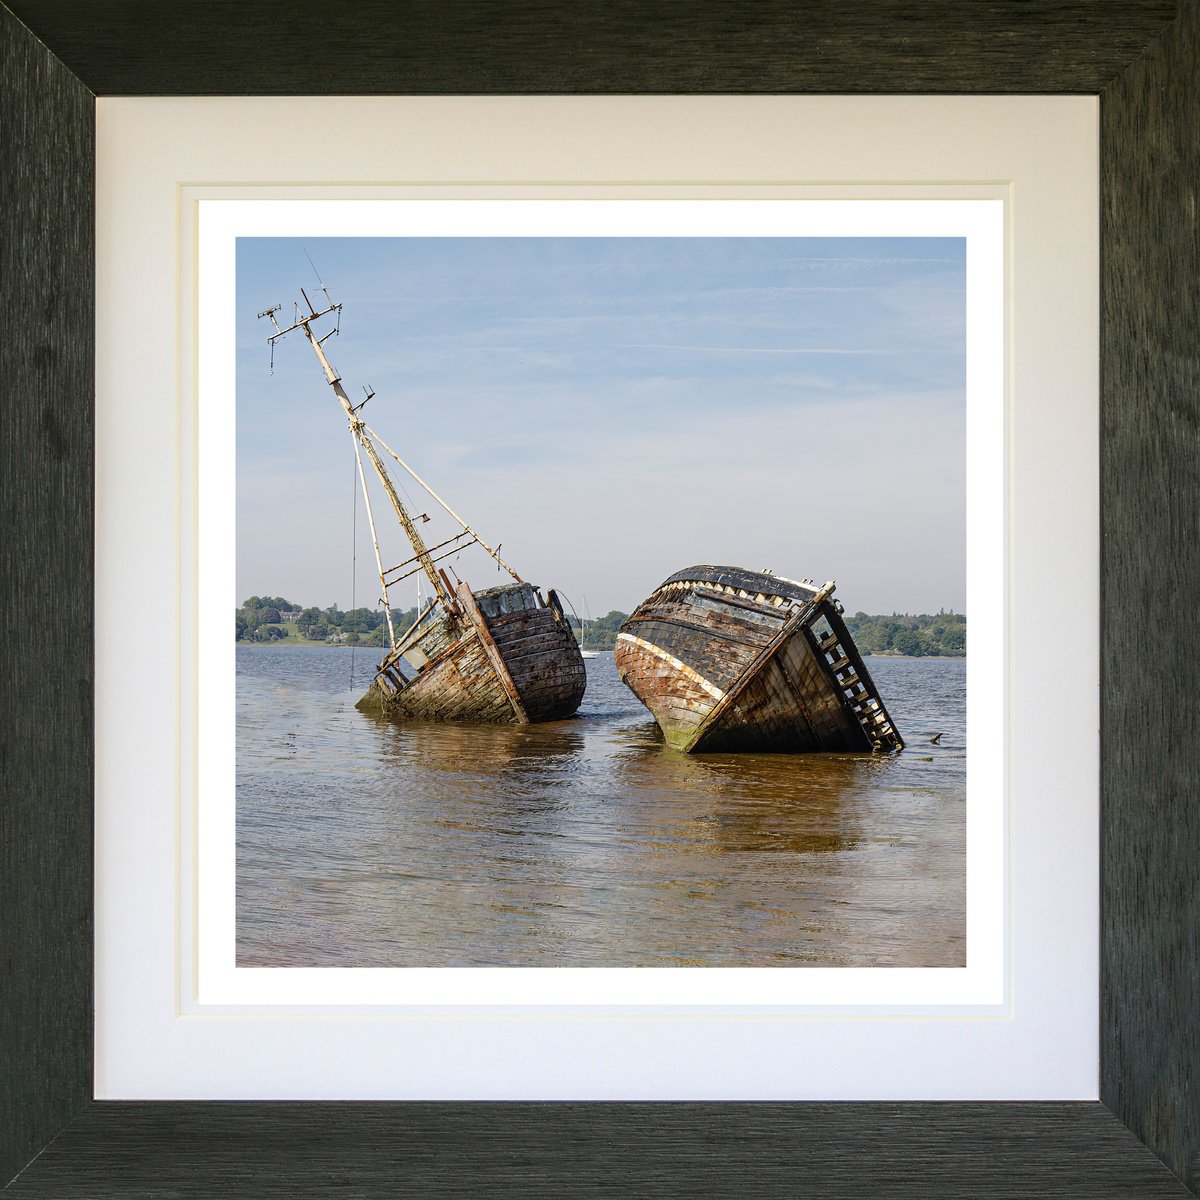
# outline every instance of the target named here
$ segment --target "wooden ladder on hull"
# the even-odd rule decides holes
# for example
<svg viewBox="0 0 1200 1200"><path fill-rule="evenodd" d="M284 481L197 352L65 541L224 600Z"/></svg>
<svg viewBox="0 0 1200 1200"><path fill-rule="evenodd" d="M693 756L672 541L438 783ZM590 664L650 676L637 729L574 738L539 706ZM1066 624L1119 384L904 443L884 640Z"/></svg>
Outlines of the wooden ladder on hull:
<svg viewBox="0 0 1200 1200"><path fill-rule="evenodd" d="M872 679L856 651L852 654L843 644L850 639L843 623L830 605L823 614L828 622L832 632L824 641L818 641L811 629L805 630L825 662L836 687L841 691L844 700L850 708L871 745L873 751L880 752L903 749L904 742L876 693Z"/></svg>

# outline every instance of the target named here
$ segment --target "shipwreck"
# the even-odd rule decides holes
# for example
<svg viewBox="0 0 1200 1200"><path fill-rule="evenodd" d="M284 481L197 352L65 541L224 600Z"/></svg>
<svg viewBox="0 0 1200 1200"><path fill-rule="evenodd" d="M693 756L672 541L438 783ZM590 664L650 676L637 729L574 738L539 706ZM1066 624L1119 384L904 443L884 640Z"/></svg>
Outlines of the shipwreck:
<svg viewBox="0 0 1200 1200"><path fill-rule="evenodd" d="M770 573L701 564L673 574L636 608L618 633L613 660L622 679L654 716L668 744L683 752L892 752L905 746L842 619L840 604L833 599L835 583L796 582Z"/></svg>
<svg viewBox="0 0 1200 1200"><path fill-rule="evenodd" d="M257 314L270 319L275 331L267 340L271 346L294 330L302 330L347 418L358 456L358 473L372 537L390 646L358 708L380 710L388 716L469 723L533 723L563 719L575 713L582 699L587 678L579 646L554 590L545 593L524 579L414 471L362 418L361 409L375 394L368 389L359 405L352 404L323 347L326 340L338 332L341 308L322 287L327 305L318 311L302 288L305 309L296 304L294 322L281 327L277 306ZM428 521L428 514L410 514L379 452L387 455L445 511L457 532L428 546L418 525ZM363 462L364 455L379 483L413 553L401 563L385 569ZM504 585L474 591L464 579L451 580L440 562L476 545L512 579ZM419 572L430 588L429 598L410 627L398 636L394 627L389 590ZM327 317L338 321L320 336L312 326Z"/></svg>

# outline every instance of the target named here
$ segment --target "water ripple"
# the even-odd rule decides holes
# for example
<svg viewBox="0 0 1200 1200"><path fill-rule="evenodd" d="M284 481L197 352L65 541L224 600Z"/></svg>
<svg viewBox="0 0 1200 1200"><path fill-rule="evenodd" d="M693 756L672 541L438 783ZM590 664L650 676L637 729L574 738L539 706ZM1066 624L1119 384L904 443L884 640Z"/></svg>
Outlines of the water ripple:
<svg viewBox="0 0 1200 1200"><path fill-rule="evenodd" d="M665 747L651 718L617 678L610 654L587 661L588 691L578 718L536 727L468 727L393 722L360 713L352 706L370 678L370 659L358 653L353 684L347 649L239 646L237 688L238 963L247 966L950 966L964 963L965 662L947 659L871 659L871 670L910 748L898 756L679 755Z"/></svg>

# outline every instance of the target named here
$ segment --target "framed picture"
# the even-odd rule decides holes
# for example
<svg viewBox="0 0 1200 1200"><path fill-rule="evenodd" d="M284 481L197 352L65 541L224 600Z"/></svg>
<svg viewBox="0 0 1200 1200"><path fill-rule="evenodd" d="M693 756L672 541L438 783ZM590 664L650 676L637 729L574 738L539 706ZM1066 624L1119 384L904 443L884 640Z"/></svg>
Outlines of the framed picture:
<svg viewBox="0 0 1200 1200"><path fill-rule="evenodd" d="M20 891L5 909L22 964L4 984L15 1022L11 1138L3 1147L8 1178L59 1136L12 1185L12 1194L195 1194L191 1180L224 1176L229 1194L261 1194L264 1172L290 1193L318 1192L336 1178L366 1194L395 1185L398 1171L417 1194L435 1186L442 1151L457 1156L456 1189L584 1194L617 1171L629 1191L645 1190L670 1169L672 1182L771 1194L802 1179L834 1195L891 1190L936 1173L948 1192L1179 1195L1195 1160L1185 1068L1196 1031L1185 985L1191 959L1183 949L1163 960L1169 986L1147 988L1145 963L1160 961L1161 947L1192 944L1170 897L1187 884L1186 824L1171 817L1174 792L1145 796L1144 779L1187 770L1193 752L1170 739L1141 660L1174 636L1168 617L1147 623L1142 607L1169 593L1170 579L1148 569L1167 550L1182 567L1194 553L1170 507L1147 514L1139 497L1166 486L1187 448L1181 428L1130 405L1130 396L1156 395L1169 416L1180 393L1170 365L1187 339L1161 308L1157 291L1187 286L1173 273L1178 254L1160 233L1186 198L1143 157L1148 120L1185 161L1196 157L1191 127L1184 119L1196 43L1192 12L1165 28L1174 13L1133 5L1120 40L1086 27L1078 33L1063 89L1104 94L1104 452L1122 474L1105 473L1105 760L1102 1056L1100 1103L989 1105L665 1105L651 1110L662 1135L648 1133L645 1106L144 1104L91 1100L90 755L87 688L50 671L51 643L35 637L18 653L6 709L21 723L36 695L45 731L14 741L18 805L6 809L15 844L29 847L19 864ZM16 370L37 405L38 453L15 474L31 486L14 496L21 603L49 594L86 602L88 561L91 334L90 138L92 94L156 88L153 72L129 88L140 40L134 27L112 26L113 42L53 20L27 16L61 63L6 14L16 63L13 105L28 129L53 130L37 167L19 156L19 194L39 198L39 208L11 205L9 245L22 247L29 277ZM1052 70L990 61L987 46L978 51L972 83L983 91L1056 89ZM1018 22L1028 47L1062 47L1063 30ZM182 42L190 67L165 91L197 91L198 42ZM938 54L928 55L924 87L955 80L961 59L938 76ZM525 87L534 86L546 62L540 47L531 58ZM877 79L886 88L895 64L883 49ZM1150 873L1166 901L1154 906L1142 882ZM862 70L857 47L840 59L840 71ZM246 90L234 54L226 89ZM1187 676L1191 661L1175 655L1166 669ZM1139 1145L1139 1137L1175 1170L1174 1176ZM1155 40L1152 52L1131 66L1133 51ZM52 246L34 232L48 226L59 231ZM81 398L72 409L49 400L63 394ZM274 91L299 81L280 70ZM1164 349L1157 359L1139 349L1149 341ZM793 69L781 52L772 71Z"/></svg>
<svg viewBox="0 0 1200 1200"><path fill-rule="evenodd" d="M304 140L247 139L233 157L223 132L229 123L269 129L282 102L101 100L98 139L100 629L133 634L121 616L183 569L179 681L108 652L98 687L99 973L97 1091L102 1098L443 1096L450 1087L471 1098L1006 1098L1095 1094L1094 716L1047 740L1055 712L1029 657L1008 661L1008 621L1041 627L1076 662L1076 678L1095 677L1094 463L1055 449L1095 439L1095 104L1090 100L468 99L291 102L287 125L326 141L337 132L348 178L474 179L484 149L509 140L491 184L352 186L315 194ZM372 723L339 672L306 721L284 679L264 676L287 662L354 669L355 643L289 646L280 614L241 602L254 593L291 612L284 585L266 578L235 587L231 546L245 547L243 570L261 571L271 557L330 568L350 561L343 544L357 519L363 598L410 555L383 516L437 532L437 502L418 478L466 517L483 506L500 533L474 526L505 560L581 607L636 561L624 611L686 563L814 554L828 540L821 580L874 573L888 596L909 569L927 590L921 602L880 597L870 611L951 609L961 587L979 632L944 684L945 731L904 707L903 685L879 694L913 741L912 753L691 759L664 745L616 660L594 660L577 718L509 730ZM375 414L361 433L393 465L398 505L369 456L317 484L314 461L288 460L336 362L333 396L365 349L363 303L311 317L322 358L297 363L293 321L247 294L320 261L327 285L377 289L379 317L397 298L435 329L388 347L353 410ZM584 137L551 159L512 131L629 129L613 186L545 183L545 172L594 179L603 168ZM744 501L709 503L703 528L687 533L634 513L668 510L689 480L726 480L745 462ZM580 362L609 409L650 381L613 443L552 436L582 404ZM349 821L315 878L289 866L303 824L299 808ZM429 382L457 399L431 402L388 375L392 354L458 344ZM461 381L483 313L529 366L519 389L487 336L486 387ZM687 472L633 470L632 424L686 414L683 429L653 437ZM455 575L490 593L499 564L479 546L473 565L441 531L426 535ZM593 471L591 490L627 471L635 476L600 525L566 489ZM303 1060L281 1040L341 1042L336 1077L292 1074ZM341 722L369 742L314 769L315 729ZM131 756L119 720L136 695L164 722ZM637 179L633 164L685 145L669 188ZM290 512L314 503L298 542L261 497L268 473ZM767 507L815 513L781 529L756 514L765 476L779 488ZM587 549L564 578L572 538L608 545L620 529L620 562ZM758 123L789 131L763 140L754 161L730 134ZM839 448L826 481L809 423L828 428ZM1006 458L1027 464L1017 509L1006 515ZM228 637L227 608L254 609L256 639ZM835 804L804 771L852 770ZM1025 513L1082 557L1045 556ZM1040 582L1036 594L1003 604L1005 571ZM723 1052L698 1060L685 1047L699 1020ZM913 1070L951 1040L962 1041L949 1071ZM202 1080L187 1064L236 1063L250 1074ZM1054 354L1042 362L1028 336L1058 320ZM720 384L707 384L701 344L723 347ZM328 1009L371 1005L372 1023L336 1023ZM568 536L518 534L571 511ZM761 444L764 429L794 423L792 447ZM491 465L519 429L517 473ZM158 797L181 783L179 833ZM489 1053L454 1053L485 1022ZM866 479L863 506L842 491L841 472ZM587 279L546 306L546 280ZM588 1035L552 1056L536 1051L586 1026ZM1006 806L1007 743L1023 749ZM490 778L469 747L485 742L500 772ZM666 825L638 840L660 793ZM104 482L142 474L143 488L124 496ZM180 445L180 536L170 527ZM332 509L343 548L315 531ZM554 405L539 412L534 391L555 379ZM895 523L870 525L885 489ZM175 706L182 703L179 763L171 751ZM644 1071L643 1039L654 1038L661 1061ZM333 761L352 768L352 787L332 782ZM875 824L829 840L869 809ZM181 381L180 413L156 399ZM975 136L964 158L953 131L969 124ZM339 450L318 416L314 445ZM462 493L492 479L486 506ZM163 869L180 847L180 889ZM905 663L872 660L881 682ZM491 398L514 394L509 425ZM1020 310L1005 352L1005 310ZM545 474L569 459L571 484Z"/></svg>
<svg viewBox="0 0 1200 1200"><path fill-rule="evenodd" d="M237 289L201 281L199 312L234 310L239 341L235 387L203 375L197 413L236 412L236 529L197 551L202 576L236 543L239 636L231 654L224 603L213 650L199 656L233 673L240 744L235 791L238 967L263 969L282 1000L301 999L289 968L485 968L476 997L498 996L501 969L516 969L545 1004L568 968L671 968L683 995L696 1002L713 968L963 967L988 953L967 948L966 825L986 831L988 799L967 797L965 610L978 611L978 694L1003 696L1001 607L968 600L967 545L995 550L991 576L1002 579L1004 525L967 535L966 477L1003 495L1002 463L966 465L969 426L977 448L1003 449L1003 355L1003 201L792 201L601 200L291 201L199 201L201 272L234 260ZM622 675L627 653L646 654L629 614L673 571L712 557L779 564L775 576L808 576L839 562L835 592L857 634L855 675L879 690L868 721L907 730L915 776L883 778L870 740L848 741L859 758L773 754L754 759L769 784L730 761L690 776ZM448 720L352 724L386 739L361 745L343 782L310 796L318 811L348 803L345 835L282 843L288 821L274 801L293 715L269 733L260 723L310 696L304 727L318 728L330 712L416 715L454 704ZM848 918L839 892L788 911L821 853L853 859L871 846L899 847L896 826L909 819L902 843L930 859L920 896L893 889L888 923ZM459 580L483 593L497 628L521 709L498 682L461 693L462 667L428 666L453 618ZM335 369L362 424L358 455L328 438L348 418L311 347L281 309L259 320L255 292L271 294L310 256L343 305L307 321ZM388 746L415 764L409 780L390 751L376 782L393 801L388 849L347 851L390 803L365 797L361 768ZM305 877L284 862L321 844L384 885L330 898L332 860ZM873 834L812 810L828 785L879 818ZM201 520L229 490L224 454L199 466ZM815 494L839 495L838 513L774 525L760 514L791 510ZM294 777L326 779L340 753L307 739ZM371 353L370 328L379 352L401 354L353 397L353 362ZM976 779L1003 780L999 741L980 732ZM995 339L977 333L976 385L968 384L967 329L984 325L990 278ZM488 851L472 808L484 796L506 830ZM527 662L524 637L572 630ZM980 871L990 844L999 881L1004 838L991 836L973 851ZM395 695L377 667L403 662L405 686ZM531 800L571 819L526 824ZM279 458L281 423L310 439ZM822 427L851 452L826 453L809 431ZM853 612L927 614L873 626ZM656 516L683 508L707 514L692 527ZM595 970L577 977L590 1004L602 1001ZM822 736L838 747L849 732L840 712ZM245 219L261 234L223 233L213 224ZM535 683L551 667L572 682L546 690ZM705 330L737 329L729 344L705 345ZM802 782L804 766L851 775ZM848 468L864 483L860 498L839 483ZM660 846L681 836L688 848L673 862ZM976 712L980 729L1001 725L998 709ZM596 840L627 847L597 862ZM875 518L884 490L894 511L888 523ZM1002 510L982 503L970 511L982 523ZM728 782L725 804L709 807L720 777ZM530 849L515 874L512 837ZM763 1003L770 985L759 975L751 991ZM463 768L487 758L465 790ZM691 877L694 906L674 894ZM781 871L780 841L798 875ZM217 358L200 333L200 359ZM915 792L936 802L914 812Z"/></svg>

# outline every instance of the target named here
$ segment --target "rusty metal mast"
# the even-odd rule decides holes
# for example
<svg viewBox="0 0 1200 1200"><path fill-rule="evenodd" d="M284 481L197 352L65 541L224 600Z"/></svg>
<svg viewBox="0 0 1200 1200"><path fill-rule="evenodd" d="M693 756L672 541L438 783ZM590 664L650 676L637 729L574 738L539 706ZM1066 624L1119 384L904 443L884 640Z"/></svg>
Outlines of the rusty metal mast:
<svg viewBox="0 0 1200 1200"><path fill-rule="evenodd" d="M296 305L296 319L289 327L283 329L276 318L279 306L259 312L258 318L268 317L277 332L267 339L273 350L275 342L296 329L302 329L347 417L351 431L371 462L411 545L417 560L448 615L456 613L459 605L437 569L433 558L411 516L402 502L358 412L358 408L352 405L342 385L340 376L330 363L323 349L323 342L337 332L337 326L319 338L310 327L312 323L333 313L340 313L341 305L334 303L325 290L328 307L318 312L304 291L300 290L309 311L305 316ZM384 590L384 604L388 607L386 574L380 565L381 584Z"/></svg>

